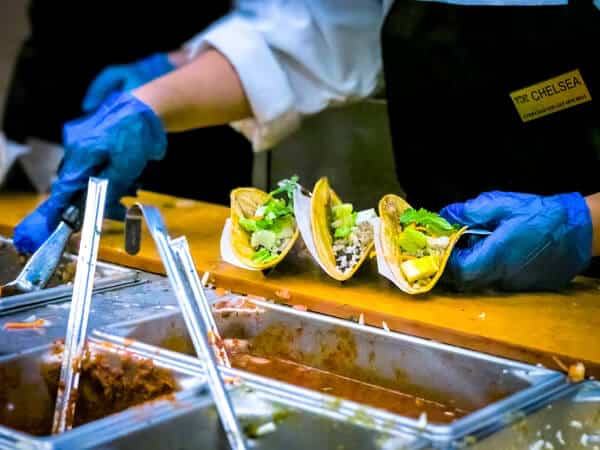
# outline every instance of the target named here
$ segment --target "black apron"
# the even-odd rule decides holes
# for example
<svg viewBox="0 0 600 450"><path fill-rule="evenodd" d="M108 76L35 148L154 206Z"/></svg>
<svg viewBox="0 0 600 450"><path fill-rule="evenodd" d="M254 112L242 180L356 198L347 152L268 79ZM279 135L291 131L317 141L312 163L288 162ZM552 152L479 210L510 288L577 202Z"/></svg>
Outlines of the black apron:
<svg viewBox="0 0 600 450"><path fill-rule="evenodd" d="M31 0L29 5L30 33L20 50L7 96L2 128L10 139L21 142L31 136L60 144L63 123L82 116L81 103L86 91L95 76L108 65L129 63L159 51L173 50L227 12L231 2L199 2L179 1L157 4L109 0L99 2ZM140 186L145 189L181 196L228 204L230 188L251 183L252 155L250 144L239 134L227 126L222 126L169 135L167 155L163 161L150 164L141 177ZM198 175L199 171L214 167L230 166L232 157L236 160L235 169L228 176L210 177ZM17 176L12 177L8 185L14 189L23 188L23 179Z"/></svg>
<svg viewBox="0 0 600 450"><path fill-rule="evenodd" d="M597 47L600 42L600 12L590 0L575 0L564 6L462 6L418 0L397 0L387 18L382 35L384 68L392 137L398 178L411 204L436 210L450 203L474 197L483 191L496 190L536 193L542 195L578 191L585 195L600 191L600 58ZM575 70L579 70L593 100L573 107L525 122L521 118L511 98L510 93ZM554 87L545 93L554 94L558 88Z"/></svg>

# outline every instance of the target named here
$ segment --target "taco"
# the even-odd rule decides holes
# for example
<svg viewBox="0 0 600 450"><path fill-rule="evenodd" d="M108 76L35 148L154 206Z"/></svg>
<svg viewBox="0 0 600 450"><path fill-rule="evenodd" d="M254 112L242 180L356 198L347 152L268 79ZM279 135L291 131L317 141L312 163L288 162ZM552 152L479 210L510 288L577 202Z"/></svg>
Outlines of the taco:
<svg viewBox="0 0 600 450"><path fill-rule="evenodd" d="M347 280L352 276L365 260L373 248L373 227L369 220L376 216L373 209L358 213L354 211L353 205L349 203L343 203L330 186L327 178L323 177L316 184L313 191L311 201L311 225L316 252L321 263L330 276L339 281Z"/></svg>
<svg viewBox="0 0 600 450"><path fill-rule="evenodd" d="M437 214L423 209L415 210L405 200L398 196L391 194L383 197L379 203L379 212L381 224L380 242L383 250L383 256L388 265L397 283L403 291L412 294L418 294L427 292L432 289L441 276L451 253L457 241L467 228L453 225Z"/></svg>
<svg viewBox="0 0 600 450"><path fill-rule="evenodd" d="M275 266L283 259L293 246L298 237L299 233L293 210L293 194L298 178L293 176L290 180L284 180L279 183L279 187L270 193L254 188L239 188L231 191L231 246L234 254L243 264L249 267L261 270Z"/></svg>

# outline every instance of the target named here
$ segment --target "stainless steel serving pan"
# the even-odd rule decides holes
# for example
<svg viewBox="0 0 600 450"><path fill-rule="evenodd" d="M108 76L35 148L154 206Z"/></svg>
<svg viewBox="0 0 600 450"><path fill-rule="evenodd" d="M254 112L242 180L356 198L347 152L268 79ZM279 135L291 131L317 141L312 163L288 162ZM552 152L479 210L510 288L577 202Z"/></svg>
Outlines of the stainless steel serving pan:
<svg viewBox="0 0 600 450"><path fill-rule="evenodd" d="M72 292L72 284L69 283L56 286L29 293L2 298L0 298L0 315L10 314L16 311L33 308L43 304L61 302L70 299ZM106 263L99 262L97 265L97 271L94 292L99 292L140 282L140 273L135 270ZM77 261L76 256L66 253L63 258L65 262ZM0 243L12 245L12 240L0 236Z"/></svg>
<svg viewBox="0 0 600 450"><path fill-rule="evenodd" d="M583 383L569 386L564 389L549 392L544 396L534 401L523 410L523 414L515 415L505 428L474 444L470 448L477 450L561 449L578 450L600 448L600 383L593 381L588 381Z"/></svg>
<svg viewBox="0 0 600 450"><path fill-rule="evenodd" d="M156 365L172 370L182 389L173 399L156 401L132 408L81 426L57 436L37 437L0 425L0 449L43 449L48 450L93 448L97 449L168 450L227 449L227 441L219 429L219 422L213 402L207 392L198 359L187 358L193 364L141 344L132 344L127 346L111 345L93 339L91 343L95 351L125 351L131 355L154 359ZM251 377L248 383L230 387L237 416L247 431L252 448L270 450L342 449L347 450L408 450L426 448L427 442L410 432L388 429L360 420L355 411L352 415L342 407L323 411L315 407L302 390L273 390L270 385L262 383L260 377ZM49 408L49 394L40 373L42 365L50 357L51 347L45 346L8 358L0 358L0 373L11 374L10 381L0 385L0 407L19 413L19 407L26 417L35 417L36 412ZM231 376L240 376L233 371ZM369 410L362 412L367 417Z"/></svg>
<svg viewBox="0 0 600 450"><path fill-rule="evenodd" d="M270 333L279 333L281 342L286 342L289 357L305 364L356 378L357 368L369 378L365 381L373 382L372 373L379 384L468 410L470 414L447 425L431 423L424 424L416 419L392 414L379 410L376 416L396 429L411 429L442 447L467 435L477 435L478 430L505 422L505 417L515 413L530 400L564 383L564 376L558 372L401 334L261 301L253 301L259 307L260 313L217 313L215 317L222 337L251 339ZM191 348L181 316L175 311L140 320L113 325L95 332L101 339L121 339L137 341L158 347L186 352ZM336 351L349 345L353 350L350 364L330 364ZM311 391L315 407L322 411L336 399L323 393ZM289 390L291 386L271 379L267 384L274 390ZM166 352L181 362L193 359L179 353Z"/></svg>
<svg viewBox="0 0 600 450"><path fill-rule="evenodd" d="M0 384L0 423L6 424L0 427L0 449L72 449L93 448L106 442L117 441L157 420L164 423L182 414L196 398L204 396L204 380L188 369L168 362L158 356L153 358L157 366L171 369L181 389L174 397L168 400L159 400L130 408L126 410L80 426L62 434L54 436L36 436L8 427L24 420L31 421L52 413L54 409L48 388L43 377L43 365L56 357L50 345L29 350L15 356L0 357L0 378L4 378ZM126 349L115 346L109 347L92 340L90 346L94 352L122 352ZM129 355L147 357L142 354L128 351Z"/></svg>

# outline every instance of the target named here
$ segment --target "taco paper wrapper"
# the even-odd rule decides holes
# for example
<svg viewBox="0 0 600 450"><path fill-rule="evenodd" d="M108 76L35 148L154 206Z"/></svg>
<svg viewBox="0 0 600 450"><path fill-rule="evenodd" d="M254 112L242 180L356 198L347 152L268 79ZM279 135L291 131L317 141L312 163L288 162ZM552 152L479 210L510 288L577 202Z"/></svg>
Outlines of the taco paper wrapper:
<svg viewBox="0 0 600 450"><path fill-rule="evenodd" d="M314 237L312 230L311 217L311 198L303 193L300 188L297 188L294 194L294 209L297 223L299 230L304 242L312 257L327 274L334 278L336 275L331 273L326 266L322 262L319 257L315 246Z"/></svg>
<svg viewBox="0 0 600 450"><path fill-rule="evenodd" d="M383 250L381 242L381 226L379 218L374 218L369 221L373 225L374 235L374 239L376 255L377 265L379 274L383 276L394 283L399 289L404 289L404 286L400 284L394 276L386 260L383 255Z"/></svg>
<svg viewBox="0 0 600 450"><path fill-rule="evenodd" d="M244 264L236 257L232 249L231 233L231 219L227 218L221 235L220 248L221 258L226 262L232 265L248 270L258 271L262 269L248 266Z"/></svg>
<svg viewBox="0 0 600 450"><path fill-rule="evenodd" d="M298 227L303 240L312 257L327 274L331 275L325 266L320 260L314 243L314 238L310 219L311 211L311 198L303 193L300 188L297 188L294 194L294 211Z"/></svg>

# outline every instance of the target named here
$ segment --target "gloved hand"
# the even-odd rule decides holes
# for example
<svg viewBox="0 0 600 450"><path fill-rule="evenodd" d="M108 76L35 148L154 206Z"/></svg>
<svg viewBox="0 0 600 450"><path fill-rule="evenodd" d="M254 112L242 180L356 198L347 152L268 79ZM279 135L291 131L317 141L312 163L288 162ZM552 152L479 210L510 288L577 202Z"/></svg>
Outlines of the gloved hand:
<svg viewBox="0 0 600 450"><path fill-rule="evenodd" d="M15 229L14 242L19 252L32 253L48 238L60 221L60 217L76 193L86 189L89 177L95 176L109 180L106 208L106 216L116 220L124 220L125 208L120 202L121 197L132 193L136 181L149 160L159 160L164 157L167 143L165 131L160 120L148 106L129 93L124 93L112 97L100 107L96 113L86 118L67 123L63 130L64 158L57 180L53 185L49 199L23 220Z"/></svg>
<svg viewBox="0 0 600 450"><path fill-rule="evenodd" d="M592 252L592 227L590 213L583 197L578 192L545 197L536 195L494 191L486 193L464 203L455 203L444 208L440 214L452 223L491 230L492 234L484 238L478 237L465 248L455 248L449 260L443 279L461 290L468 290L490 287L506 290L556 290L565 286L590 263Z"/></svg>
<svg viewBox="0 0 600 450"><path fill-rule="evenodd" d="M130 91L138 87L164 75L176 68L169 60L165 53L157 53L148 57L127 65L115 65L105 68L92 82L86 93L82 106L83 110L88 113L97 109L112 94L116 92Z"/></svg>

